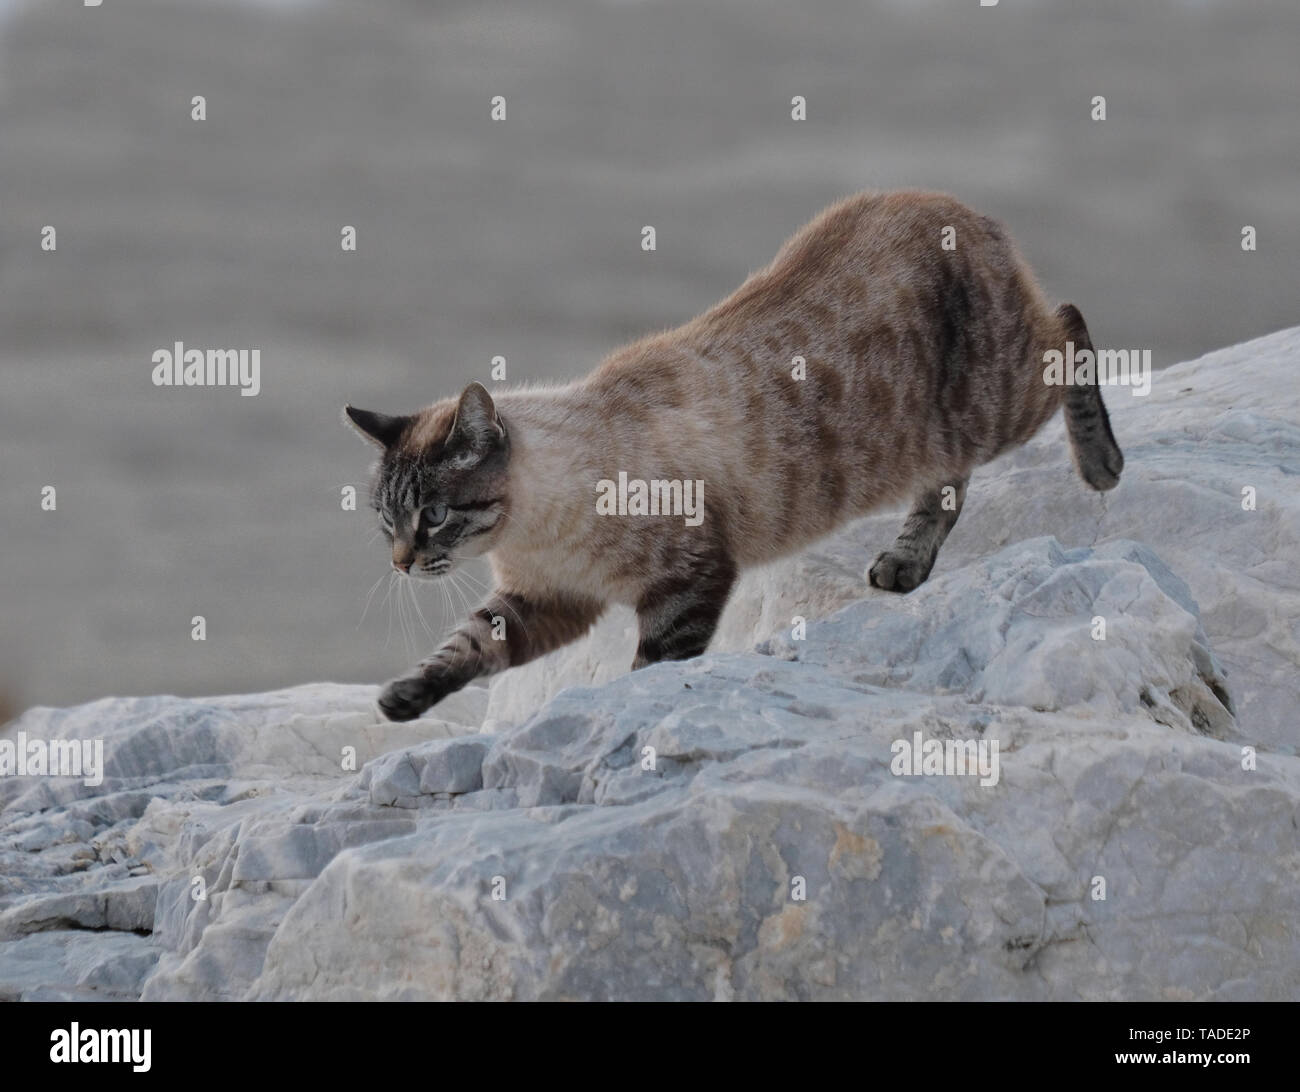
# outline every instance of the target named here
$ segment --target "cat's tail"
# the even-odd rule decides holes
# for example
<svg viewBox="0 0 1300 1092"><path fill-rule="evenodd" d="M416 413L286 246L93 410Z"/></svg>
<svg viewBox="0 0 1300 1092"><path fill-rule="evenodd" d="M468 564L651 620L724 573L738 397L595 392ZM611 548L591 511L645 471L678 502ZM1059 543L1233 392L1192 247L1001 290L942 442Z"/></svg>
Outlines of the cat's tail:
<svg viewBox="0 0 1300 1092"><path fill-rule="evenodd" d="M1072 383L1065 386L1064 407L1067 430L1077 471L1087 484L1098 491L1110 490L1118 484L1124 461L1122 453L1114 437L1094 367L1091 383ZM1057 308L1056 316L1063 326L1063 339L1073 342L1076 355L1083 348L1096 355L1082 313L1073 305L1066 303Z"/></svg>

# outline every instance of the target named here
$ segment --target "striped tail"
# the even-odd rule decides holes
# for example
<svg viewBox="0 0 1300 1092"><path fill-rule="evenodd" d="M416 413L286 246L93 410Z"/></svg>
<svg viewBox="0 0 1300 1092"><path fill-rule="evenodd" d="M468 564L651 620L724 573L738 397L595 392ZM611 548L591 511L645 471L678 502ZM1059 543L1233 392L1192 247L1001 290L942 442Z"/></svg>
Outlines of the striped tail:
<svg viewBox="0 0 1300 1092"><path fill-rule="evenodd" d="M1071 443L1074 462L1079 474L1089 486L1098 491L1110 490L1117 485L1124 465L1123 456L1113 434L1094 369L1093 384L1070 384L1065 388L1064 404L1067 430ZM1073 304L1062 304L1055 314L1061 320L1064 338L1074 343L1076 353L1085 348L1095 354L1087 327L1079 310Z"/></svg>

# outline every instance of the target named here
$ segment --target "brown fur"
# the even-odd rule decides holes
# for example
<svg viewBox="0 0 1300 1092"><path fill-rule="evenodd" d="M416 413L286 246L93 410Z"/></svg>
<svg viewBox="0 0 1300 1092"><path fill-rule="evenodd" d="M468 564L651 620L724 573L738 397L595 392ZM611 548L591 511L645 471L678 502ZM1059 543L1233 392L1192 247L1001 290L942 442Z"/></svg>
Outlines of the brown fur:
<svg viewBox="0 0 1300 1092"><path fill-rule="evenodd" d="M390 685L381 704L388 716L411 717L471 678L528 660L582 634L610 602L635 607L642 627L636 665L703 652L738 571L788 554L886 503L916 499L899 540L872 567L869 580L878 586L906 592L924 580L957 514L973 469L1030 438L1066 399L1077 466L1094 488L1113 487L1122 464L1097 389L1050 386L1043 381L1044 352L1090 341L1081 315L1070 305L1052 309L1001 225L940 194L896 192L858 195L829 208L791 238L769 266L747 279L735 293L684 326L643 339L614 353L587 378L555 388L503 392L495 398L496 421L504 434L480 492L502 494L501 519L468 552L490 552L499 595L414 675ZM632 480L704 480L704 522L689 528L680 516L609 516L596 513L596 484L623 471ZM385 459L436 462L494 400L466 394L410 417ZM505 616L507 606L533 634L485 651L483 617ZM941 232L950 225L956 231L956 250L941 249ZM806 379L791 378L794 357L806 360Z"/></svg>

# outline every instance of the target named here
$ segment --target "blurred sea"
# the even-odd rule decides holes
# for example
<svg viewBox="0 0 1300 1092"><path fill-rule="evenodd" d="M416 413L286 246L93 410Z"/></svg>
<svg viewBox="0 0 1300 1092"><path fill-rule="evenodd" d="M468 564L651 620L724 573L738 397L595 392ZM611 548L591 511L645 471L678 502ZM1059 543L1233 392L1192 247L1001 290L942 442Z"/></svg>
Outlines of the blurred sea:
<svg viewBox="0 0 1300 1092"><path fill-rule="evenodd" d="M1154 349L1158 366L1295 323L1300 147L1300 6L1291 0L1221 3L1050 0L1034 3L691 0L634 3L593 0L358 0L354 3L106 0L102 6L0 3L0 577L0 693L7 711L123 693L251 691L316 679L382 682L433 644L406 645L379 596L359 625L367 592L388 566L366 509L341 511L340 488L366 484L370 450L338 422L345 401L393 412L453 393L504 355L512 381L581 375L626 339L681 322L730 291L826 202L863 187L939 187L1006 221L1053 296L1078 303L1100 343ZM263 393L152 387L150 353L179 340L191 346L261 349ZM420 601L433 630L446 620L440 589L423 588ZM1259 251L1241 252L1242 225L1258 227ZM789 120L794 94L808 97L808 121ZM1089 120L1092 95L1107 96L1108 120ZM357 227L358 252L340 251L342 226ZM207 96L207 121L190 120L191 96ZM208 641L190 641L190 619L206 616ZM505 95L509 119L491 122L489 101ZM658 229L657 252L639 249L644 224ZM57 512L40 510L43 485L57 487ZM40 250L42 226L57 227L57 251Z"/></svg>

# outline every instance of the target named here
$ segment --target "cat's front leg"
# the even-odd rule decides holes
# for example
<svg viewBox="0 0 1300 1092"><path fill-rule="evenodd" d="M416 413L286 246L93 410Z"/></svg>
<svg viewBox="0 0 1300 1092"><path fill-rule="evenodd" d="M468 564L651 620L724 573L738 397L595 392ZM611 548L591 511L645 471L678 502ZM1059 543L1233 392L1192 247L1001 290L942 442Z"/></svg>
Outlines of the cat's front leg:
<svg viewBox="0 0 1300 1092"><path fill-rule="evenodd" d="M604 605L595 600L565 596L542 600L499 591L482 607L473 613L431 657L420 664L413 673L386 684L377 700L382 714L392 721L413 720L448 696L473 680L528 662L582 636L600 616Z"/></svg>
<svg viewBox="0 0 1300 1092"><path fill-rule="evenodd" d="M719 552L677 563L674 569L654 582L643 592L637 604L639 642L633 665L634 670L663 660L684 660L704 653L713 635L737 575L737 566L728 554Z"/></svg>
<svg viewBox="0 0 1300 1092"><path fill-rule="evenodd" d="M431 663L427 662L418 666L415 673L393 680L385 685L378 699L379 709L387 719L394 721L409 721L417 718L448 695L464 687L472 677L460 678L454 673L433 670Z"/></svg>

